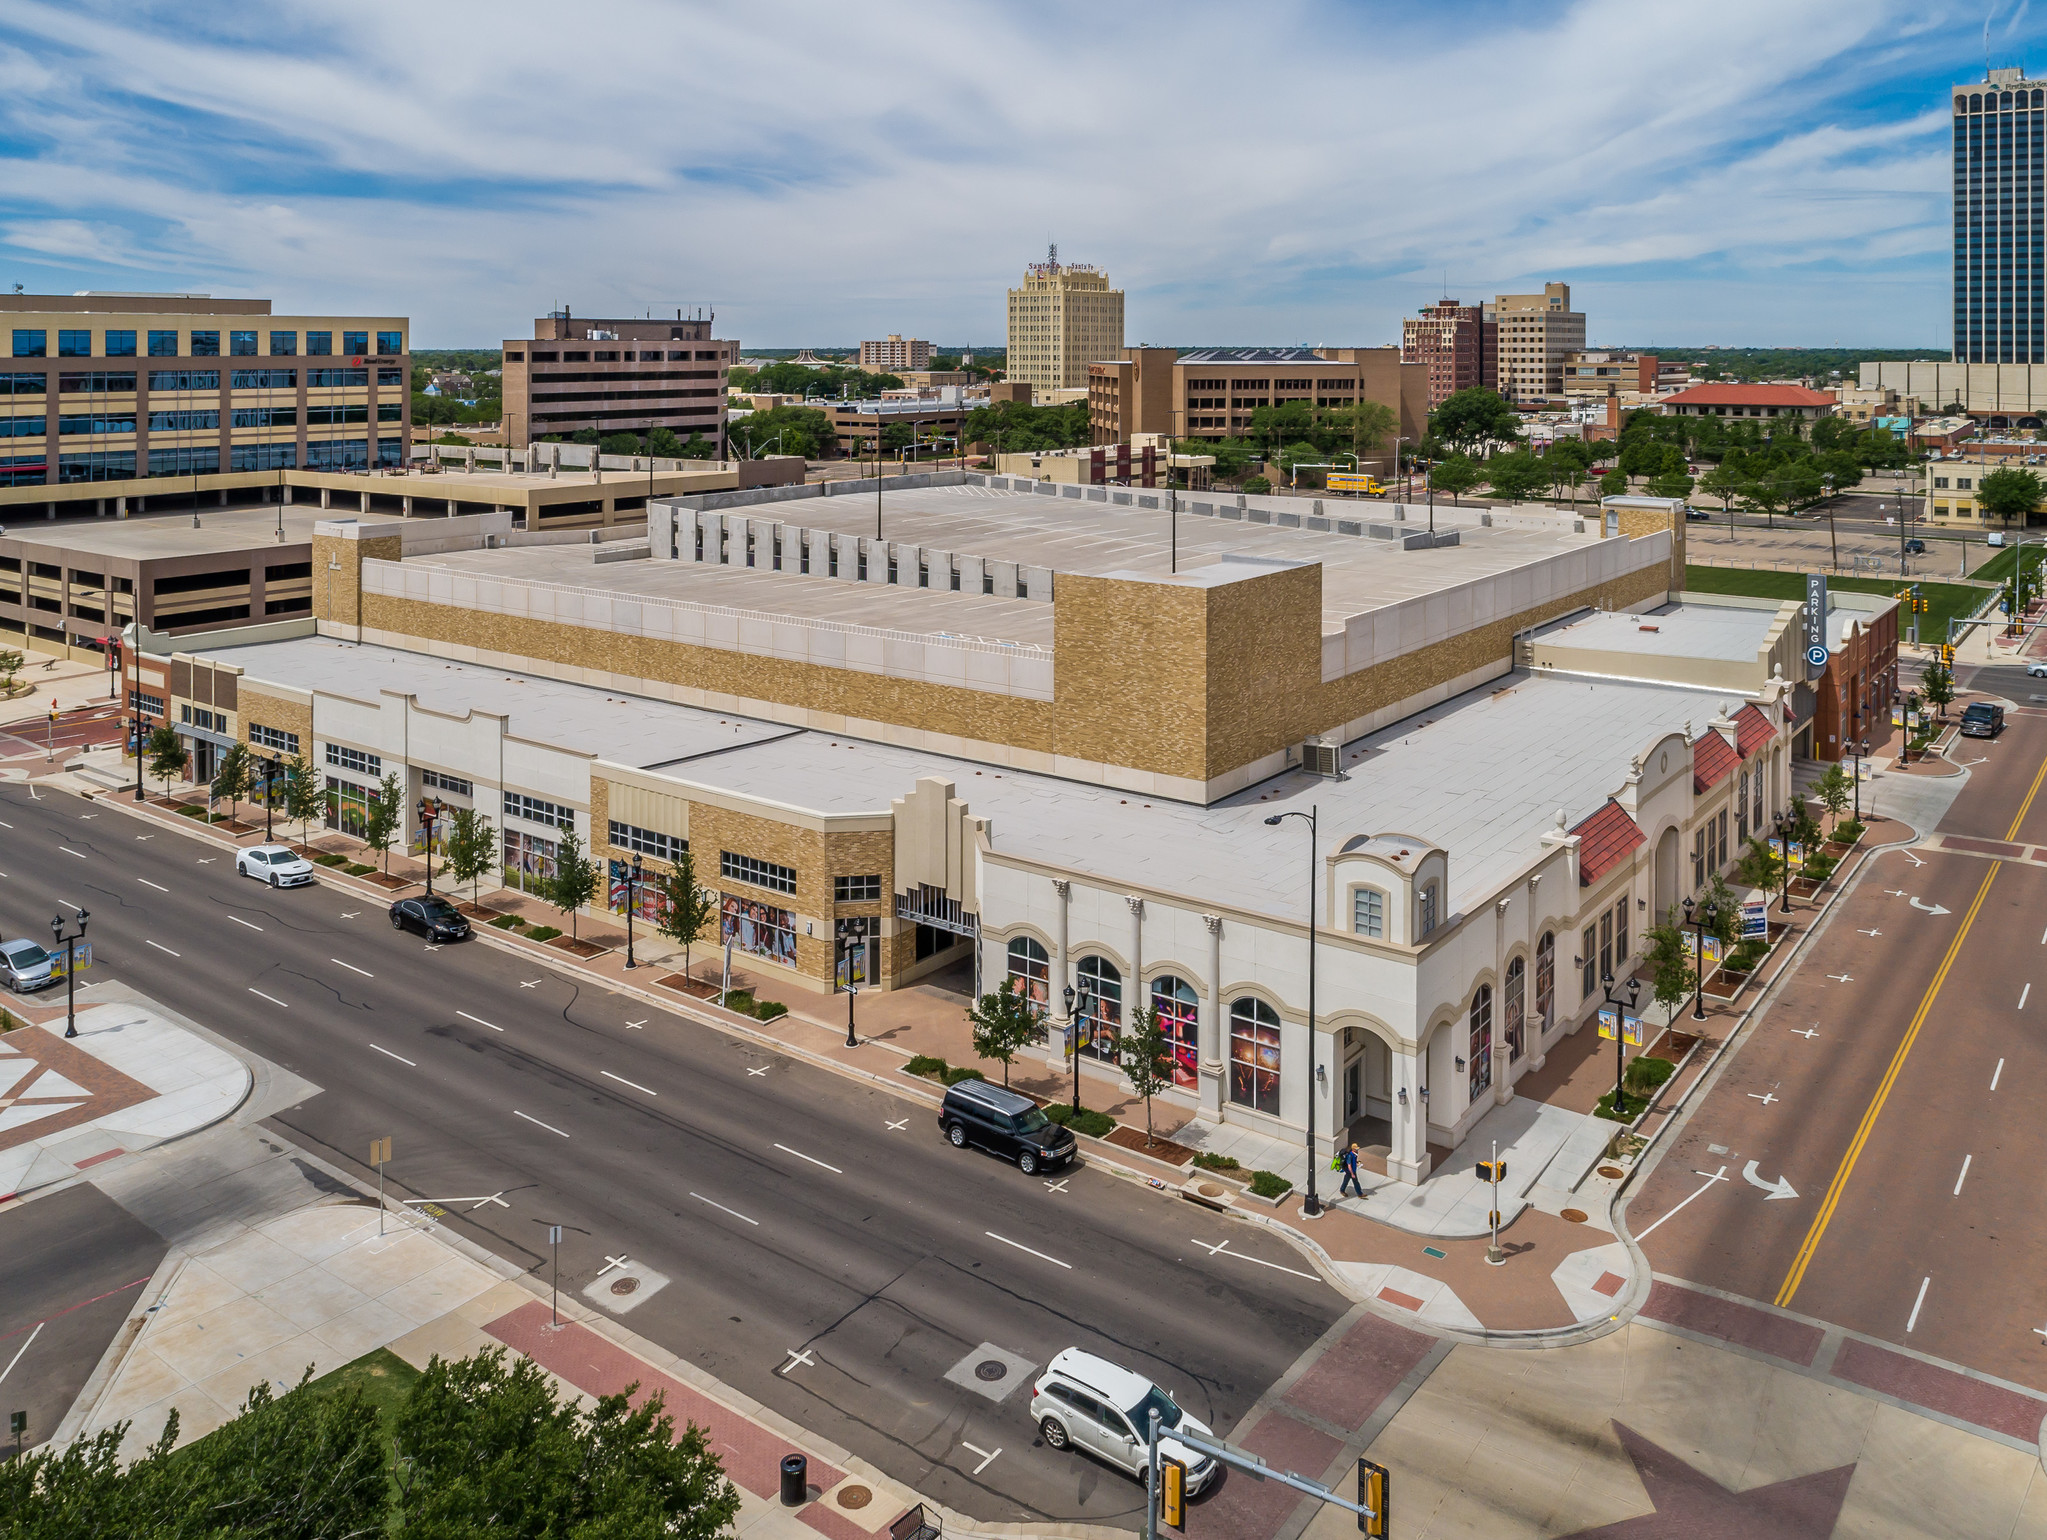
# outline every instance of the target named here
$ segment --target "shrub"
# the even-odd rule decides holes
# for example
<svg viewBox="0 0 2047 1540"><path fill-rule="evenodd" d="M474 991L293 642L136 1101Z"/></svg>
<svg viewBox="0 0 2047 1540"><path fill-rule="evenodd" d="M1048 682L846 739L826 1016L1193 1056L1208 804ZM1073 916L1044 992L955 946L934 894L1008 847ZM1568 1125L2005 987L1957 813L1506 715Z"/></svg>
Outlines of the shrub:
<svg viewBox="0 0 2047 1540"><path fill-rule="evenodd" d="M1668 1081L1675 1072L1676 1064L1662 1057L1645 1055L1637 1058L1628 1065L1625 1074L1625 1082L1628 1089L1639 1094L1653 1090Z"/></svg>
<svg viewBox="0 0 2047 1540"><path fill-rule="evenodd" d="M1808 859L1803 865L1803 875L1816 884L1825 882L1836 868L1837 862L1835 858L1824 854L1816 854Z"/></svg>
<svg viewBox="0 0 2047 1540"><path fill-rule="evenodd" d="M911 1057L903 1066L905 1072L916 1076L942 1078L947 1070L946 1061L942 1058L919 1054Z"/></svg>
<svg viewBox="0 0 2047 1540"><path fill-rule="evenodd" d="M1292 1189L1293 1183L1272 1172L1260 1169L1252 1172L1250 1184L1251 1191L1258 1196L1269 1199L1281 1198Z"/></svg>
<svg viewBox="0 0 2047 1540"><path fill-rule="evenodd" d="M1068 1104L1052 1104L1043 1109L1049 1120L1091 1137L1104 1138L1116 1127L1115 1120L1102 1113L1087 1108L1077 1112Z"/></svg>
<svg viewBox="0 0 2047 1540"><path fill-rule="evenodd" d="M502 929L518 929L523 923L518 916L511 914L501 914L488 922L492 927Z"/></svg>
<svg viewBox="0 0 2047 1540"><path fill-rule="evenodd" d="M1250 495L1260 495L1269 494L1273 488L1269 479L1263 476L1254 476L1247 479L1243 485L1243 491Z"/></svg>
<svg viewBox="0 0 2047 1540"><path fill-rule="evenodd" d="M526 938L541 942L549 941L561 935L561 930L557 927L545 925L528 927L523 933Z"/></svg>
<svg viewBox="0 0 2047 1540"><path fill-rule="evenodd" d="M1639 1099L1626 1104L1621 1115L1617 1117L1613 1108L1613 1093L1610 1089L1600 1099L1594 1110L1594 1115L1601 1118L1624 1123L1630 1122L1643 1110Z"/></svg>
<svg viewBox="0 0 2047 1540"><path fill-rule="evenodd" d="M784 1003L773 1001L757 1002L754 1014L758 1020L766 1022L787 1014L788 1008Z"/></svg>
<svg viewBox="0 0 2047 1540"><path fill-rule="evenodd" d="M189 804L178 806L177 812L184 817L206 818L206 810L202 807Z"/></svg>
<svg viewBox="0 0 2047 1540"><path fill-rule="evenodd" d="M1865 825L1855 820L1847 820L1837 825L1833 832L1833 838L1840 843L1852 844L1858 841L1866 831Z"/></svg>
<svg viewBox="0 0 2047 1540"><path fill-rule="evenodd" d="M948 1067L943 1073L943 1082L949 1086L966 1080L985 1081L985 1075L978 1069L962 1066L960 1067Z"/></svg>
<svg viewBox="0 0 2047 1540"><path fill-rule="evenodd" d="M314 864L329 868L341 866L346 864L346 857L332 852L316 854L311 858Z"/></svg>
<svg viewBox="0 0 2047 1540"><path fill-rule="evenodd" d="M1202 1152L1193 1157L1192 1164L1197 1167L1208 1170L1226 1172L1235 1172L1242 1169L1240 1163L1232 1157Z"/></svg>
<svg viewBox="0 0 2047 1540"><path fill-rule="evenodd" d="M347 875L356 876L369 875L377 869L371 865L350 862L345 865L344 870Z"/></svg>

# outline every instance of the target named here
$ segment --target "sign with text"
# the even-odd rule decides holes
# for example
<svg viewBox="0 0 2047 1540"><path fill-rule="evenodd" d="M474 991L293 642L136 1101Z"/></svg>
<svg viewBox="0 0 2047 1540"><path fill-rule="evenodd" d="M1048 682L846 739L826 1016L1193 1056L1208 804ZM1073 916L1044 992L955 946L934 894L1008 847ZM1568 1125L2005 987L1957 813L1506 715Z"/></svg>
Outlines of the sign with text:
<svg viewBox="0 0 2047 1540"><path fill-rule="evenodd" d="M1822 572L1808 573L1806 592L1806 625L1809 649L1825 649L1827 645L1827 575Z"/></svg>
<svg viewBox="0 0 2047 1540"><path fill-rule="evenodd" d="M1376 495L1384 489L1373 476L1351 472L1332 472L1325 475L1325 486L1327 491Z"/></svg>
<svg viewBox="0 0 2047 1540"><path fill-rule="evenodd" d="M1764 897L1742 902L1741 908L1741 922L1740 939L1767 939L1768 920L1767 916L1769 899Z"/></svg>

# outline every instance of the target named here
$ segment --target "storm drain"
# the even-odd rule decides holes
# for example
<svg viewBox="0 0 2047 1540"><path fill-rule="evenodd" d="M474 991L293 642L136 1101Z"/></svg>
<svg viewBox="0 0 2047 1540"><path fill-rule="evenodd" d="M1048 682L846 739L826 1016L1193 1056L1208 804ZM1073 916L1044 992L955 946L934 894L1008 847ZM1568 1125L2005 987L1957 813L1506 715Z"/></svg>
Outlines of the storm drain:
<svg viewBox="0 0 2047 1540"><path fill-rule="evenodd" d="M963 1357L942 1377L999 1404L1019 1387L1029 1383L1037 1367L1034 1362L991 1343L985 1342Z"/></svg>

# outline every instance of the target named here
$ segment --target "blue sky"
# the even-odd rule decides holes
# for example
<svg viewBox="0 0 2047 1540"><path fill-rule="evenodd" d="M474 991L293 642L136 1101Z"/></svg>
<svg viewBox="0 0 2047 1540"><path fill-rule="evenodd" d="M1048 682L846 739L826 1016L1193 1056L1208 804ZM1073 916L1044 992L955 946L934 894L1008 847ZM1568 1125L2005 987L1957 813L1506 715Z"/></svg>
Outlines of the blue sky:
<svg viewBox="0 0 2047 1540"><path fill-rule="evenodd" d="M896 331L945 343L1001 341L1005 290L1051 239L1126 290L1129 342L1373 344L1397 340L1400 316L1447 291L1468 301L1566 280L1596 342L1946 347L1946 85L1997 63L2047 67L2047 3L1843 4L1836 0L1381 4L695 5L650 1L238 5L0 1L0 280L35 291L184 290L271 297L281 310L411 315L417 346L492 345L563 302L588 315L715 305L719 334L759 346L842 343Z"/></svg>

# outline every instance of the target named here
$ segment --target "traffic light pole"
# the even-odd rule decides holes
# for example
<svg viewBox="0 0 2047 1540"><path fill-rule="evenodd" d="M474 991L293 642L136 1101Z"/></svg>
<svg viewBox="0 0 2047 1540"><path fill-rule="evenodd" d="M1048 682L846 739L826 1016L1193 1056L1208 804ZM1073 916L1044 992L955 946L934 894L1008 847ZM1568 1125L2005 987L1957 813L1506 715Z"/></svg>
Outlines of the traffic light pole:
<svg viewBox="0 0 2047 1540"><path fill-rule="evenodd" d="M1385 1468L1361 1459L1358 1464L1361 1496L1376 1492L1376 1505L1348 1500L1327 1487L1293 1473L1277 1470L1256 1456L1188 1432L1183 1427L1169 1430L1174 1441L1245 1472L1256 1481L1272 1480L1358 1515L1362 1532L1376 1540L1383 1540L1389 1533L1388 1522L1390 1475ZM1158 1414L1154 1409L1148 1431L1147 1469L1151 1474L1146 1509L1145 1540L1157 1540L1157 1479L1161 1430Z"/></svg>

